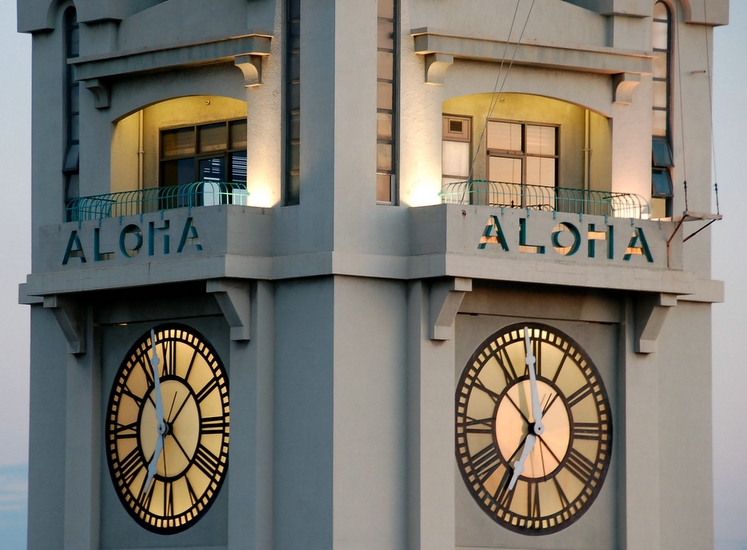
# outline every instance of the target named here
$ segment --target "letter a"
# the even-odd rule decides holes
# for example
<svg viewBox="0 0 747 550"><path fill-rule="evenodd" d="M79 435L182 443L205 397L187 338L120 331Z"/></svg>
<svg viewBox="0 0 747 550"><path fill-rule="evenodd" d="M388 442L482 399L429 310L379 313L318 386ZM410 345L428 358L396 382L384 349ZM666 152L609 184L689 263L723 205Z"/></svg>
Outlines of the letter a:
<svg viewBox="0 0 747 550"><path fill-rule="evenodd" d="M77 230L73 230L70 235L63 259L62 265L67 265L69 260L72 256L74 258L76 257L80 259L82 263L86 263L86 260L82 245Z"/></svg>
<svg viewBox="0 0 747 550"><path fill-rule="evenodd" d="M490 215L478 245L478 249L485 249L487 244L500 244L504 251L510 251L507 243L498 218L496 215Z"/></svg>
<svg viewBox="0 0 747 550"><path fill-rule="evenodd" d="M632 255L644 255L649 263L653 263L654 261L648 245L642 228L636 227L632 235L625 254L623 258L625 261L629 261Z"/></svg>

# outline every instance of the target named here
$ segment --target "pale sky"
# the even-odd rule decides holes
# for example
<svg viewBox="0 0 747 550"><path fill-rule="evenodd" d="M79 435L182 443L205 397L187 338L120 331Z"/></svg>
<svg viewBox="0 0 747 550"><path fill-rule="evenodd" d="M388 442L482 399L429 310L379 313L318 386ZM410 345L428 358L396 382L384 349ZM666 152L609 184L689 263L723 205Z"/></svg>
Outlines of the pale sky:
<svg viewBox="0 0 747 550"><path fill-rule="evenodd" d="M713 307L713 385L714 507L717 550L747 550L747 360L742 353L742 345L747 336L741 332L747 328L747 245L740 239L747 236L747 216L740 211L743 204L747 209L747 179L741 161L747 158L744 135L747 123L747 1L731 0L731 25L716 29L714 73L714 136L716 151L715 165L723 220L713 226L713 277L726 281L726 303ZM19 502L26 485L4 472L4 467L27 464L29 345L28 307L17 305L17 287L30 269L30 36L15 33L15 0L0 0L0 49L3 53L3 100L0 104L0 165L14 168L5 177L3 185L7 192L4 211L0 219L0 235L4 235L0 268L0 338L5 358L0 364L2 395L0 399L0 536L6 533L5 524L19 521L8 510L8 501ZM11 473L19 469L5 468Z"/></svg>

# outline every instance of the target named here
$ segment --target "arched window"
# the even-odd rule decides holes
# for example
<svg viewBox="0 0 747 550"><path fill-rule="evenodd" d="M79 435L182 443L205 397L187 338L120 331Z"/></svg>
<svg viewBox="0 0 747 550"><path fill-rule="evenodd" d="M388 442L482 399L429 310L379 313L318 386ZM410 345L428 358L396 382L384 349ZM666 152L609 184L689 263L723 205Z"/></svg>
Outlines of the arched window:
<svg viewBox="0 0 747 550"><path fill-rule="evenodd" d="M671 9L664 1L657 1L654 6L652 37L652 44L655 57L653 67L652 136L652 190L653 208L655 217L671 216L673 190L671 172L673 165L673 158L671 144L671 92L672 38Z"/></svg>
<svg viewBox="0 0 747 550"><path fill-rule="evenodd" d="M63 18L65 37L65 105L66 144L62 171L65 175L65 199L68 201L78 196L79 148L79 120L80 116L79 97L80 86L74 77L74 68L66 60L79 57L79 29L75 7L71 7L64 12Z"/></svg>

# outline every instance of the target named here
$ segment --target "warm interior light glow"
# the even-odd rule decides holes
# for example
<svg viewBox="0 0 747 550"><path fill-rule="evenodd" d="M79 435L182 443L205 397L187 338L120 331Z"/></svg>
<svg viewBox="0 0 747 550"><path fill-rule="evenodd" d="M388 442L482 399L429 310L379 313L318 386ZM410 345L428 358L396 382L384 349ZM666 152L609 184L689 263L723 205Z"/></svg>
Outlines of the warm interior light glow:
<svg viewBox="0 0 747 550"><path fill-rule="evenodd" d="M409 189L408 196L406 197L406 201L409 205L414 207L421 206L425 206L439 204L441 201L440 195L441 187L440 182L436 181L425 181L421 180L412 185Z"/></svg>
<svg viewBox="0 0 747 550"><path fill-rule="evenodd" d="M249 194L247 202L248 206L268 208L273 207L278 201L273 195L271 185L266 182L261 181L257 182L247 182L247 190Z"/></svg>

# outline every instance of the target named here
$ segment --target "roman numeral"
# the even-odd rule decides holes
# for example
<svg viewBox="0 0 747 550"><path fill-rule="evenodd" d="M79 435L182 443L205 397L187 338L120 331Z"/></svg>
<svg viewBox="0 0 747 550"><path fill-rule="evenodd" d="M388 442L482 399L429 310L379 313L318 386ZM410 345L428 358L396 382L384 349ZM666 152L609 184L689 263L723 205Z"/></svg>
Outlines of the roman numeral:
<svg viewBox="0 0 747 550"><path fill-rule="evenodd" d="M565 467L575 476L584 483L587 483L595 468L594 463L592 462L574 448L571 449L566 459Z"/></svg>
<svg viewBox="0 0 747 550"><path fill-rule="evenodd" d="M474 386L487 394L493 399L493 401L497 403L500 398L500 395L486 387L479 378L475 378Z"/></svg>
<svg viewBox="0 0 747 550"><path fill-rule="evenodd" d="M138 422L133 422L133 423L125 425L117 423L114 433L115 438L120 439L136 438L138 435Z"/></svg>
<svg viewBox="0 0 747 550"><path fill-rule="evenodd" d="M125 386L122 390L122 394L127 396L134 400L138 407L142 406L144 400L143 397L135 395L129 388Z"/></svg>
<svg viewBox="0 0 747 550"><path fill-rule="evenodd" d="M541 374L542 362L541 341L537 339L532 338L532 351L535 358L535 373L538 378ZM528 367L527 369L527 375L528 373Z"/></svg>
<svg viewBox="0 0 747 550"><path fill-rule="evenodd" d="M475 475L481 480L485 479L494 472L501 463L501 460L496 445L490 444L472 457L472 463Z"/></svg>
<svg viewBox="0 0 747 550"><path fill-rule="evenodd" d="M148 387L153 386L154 382L153 369L152 365L150 361L150 356L144 355L138 362L138 363L145 374L147 381Z"/></svg>
<svg viewBox="0 0 747 550"><path fill-rule="evenodd" d="M510 508L515 491L507 489L513 474L513 470L509 467L507 467L496 492L495 499L500 506L506 509Z"/></svg>
<svg viewBox="0 0 747 550"><path fill-rule="evenodd" d="M176 352L177 348L176 342L170 341L171 342L163 341L162 346L163 363L162 370L162 376L172 376L176 374L177 360Z"/></svg>
<svg viewBox="0 0 747 550"><path fill-rule="evenodd" d="M541 517L539 484L536 482L528 482L527 495L527 517L539 518Z"/></svg>
<svg viewBox="0 0 747 550"><path fill-rule="evenodd" d="M197 401L201 402L211 393L218 387L218 382L217 378L212 378L200 391L196 396Z"/></svg>
<svg viewBox="0 0 747 550"><path fill-rule="evenodd" d="M198 447L194 457L194 463L207 477L212 479L218 470L220 463L218 458L208 449L201 444Z"/></svg>
<svg viewBox="0 0 747 550"><path fill-rule="evenodd" d="M507 385L509 385L513 380L517 378L517 373L505 348L501 348L498 353L495 357L504 374Z"/></svg>
<svg viewBox="0 0 747 550"><path fill-rule="evenodd" d="M197 502L198 498L195 492L193 487L190 482L188 476L184 476L184 479L186 483L187 487L187 489L191 504L193 505Z"/></svg>
<svg viewBox="0 0 747 550"><path fill-rule="evenodd" d="M157 482L155 479L151 481L149 488L145 486L145 480L144 480L137 497L138 502L140 502L141 506L146 509L150 509L152 498L154 491L155 485Z"/></svg>
<svg viewBox="0 0 747 550"><path fill-rule="evenodd" d="M494 418L490 417L482 419L473 419L468 417L465 423L465 431L468 433L477 433L492 434L493 432Z"/></svg>
<svg viewBox="0 0 747 550"><path fill-rule="evenodd" d="M139 448L135 447L125 458L120 461L120 473L123 480L126 485L130 486L142 468L144 468L144 463Z"/></svg>
<svg viewBox="0 0 747 550"><path fill-rule="evenodd" d="M224 433L226 423L224 417L220 416L216 417L206 417L201 419L200 424L200 433L204 435L214 434L218 434L220 435Z"/></svg>
<svg viewBox="0 0 747 550"><path fill-rule="evenodd" d="M197 349L193 349L193 354L184 377L184 380L188 380L192 369L194 365L197 355Z"/></svg>
<svg viewBox="0 0 747 550"><path fill-rule="evenodd" d="M163 507L165 516L170 516L174 514L174 505L173 484L170 482L164 482L164 500Z"/></svg>
<svg viewBox="0 0 747 550"><path fill-rule="evenodd" d="M587 385L582 387L568 397L568 401L569 407L573 407L591 394L593 390L592 387Z"/></svg>
<svg viewBox="0 0 747 550"><path fill-rule="evenodd" d="M563 356L552 380L553 383L557 383L558 378L569 356L567 351L566 351Z"/></svg>
<svg viewBox="0 0 747 550"><path fill-rule="evenodd" d="M571 504L558 481L556 477L552 477L553 481L561 503L562 508L566 508Z"/></svg>
<svg viewBox="0 0 747 550"><path fill-rule="evenodd" d="M555 401L558 397L559 393L556 393L552 395L552 396L548 401L546 405L542 408L542 411L543 415L549 410Z"/></svg>
<svg viewBox="0 0 747 550"><path fill-rule="evenodd" d="M602 426L598 423L586 423L578 422L573 425L573 439L596 440L601 439L602 431Z"/></svg>

